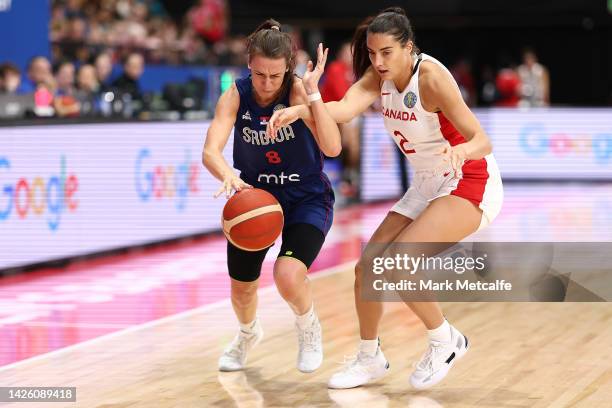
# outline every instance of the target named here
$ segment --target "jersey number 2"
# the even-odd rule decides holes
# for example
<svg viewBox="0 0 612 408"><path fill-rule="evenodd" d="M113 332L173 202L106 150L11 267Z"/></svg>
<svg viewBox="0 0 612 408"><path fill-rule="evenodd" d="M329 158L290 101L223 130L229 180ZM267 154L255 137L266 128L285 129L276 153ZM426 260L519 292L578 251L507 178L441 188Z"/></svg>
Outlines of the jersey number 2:
<svg viewBox="0 0 612 408"><path fill-rule="evenodd" d="M408 149L405 145L410 143L408 139L399 131L396 130L394 133L394 136L398 136L401 138L400 143L400 147L402 151L406 154L412 154L417 152L413 149Z"/></svg>

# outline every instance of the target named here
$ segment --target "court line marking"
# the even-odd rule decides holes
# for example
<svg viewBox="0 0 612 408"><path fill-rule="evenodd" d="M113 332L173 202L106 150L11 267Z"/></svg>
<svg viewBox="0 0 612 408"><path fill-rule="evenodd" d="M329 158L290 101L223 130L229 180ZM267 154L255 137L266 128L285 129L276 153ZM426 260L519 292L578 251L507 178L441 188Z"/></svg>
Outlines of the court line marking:
<svg viewBox="0 0 612 408"><path fill-rule="evenodd" d="M80 348L88 346L124 335L168 323L169 322L219 308L223 306L228 306L232 304L230 297L192 309L168 316L141 324L136 325L75 344L35 356L0 367L0 374L19 367L33 363L44 359L57 357L63 354L74 351ZM315 280L341 272L353 267L357 261L356 259L331 267L322 269L309 275L310 280ZM264 294L273 290L277 287L273 283L263 288L259 289L258 294Z"/></svg>

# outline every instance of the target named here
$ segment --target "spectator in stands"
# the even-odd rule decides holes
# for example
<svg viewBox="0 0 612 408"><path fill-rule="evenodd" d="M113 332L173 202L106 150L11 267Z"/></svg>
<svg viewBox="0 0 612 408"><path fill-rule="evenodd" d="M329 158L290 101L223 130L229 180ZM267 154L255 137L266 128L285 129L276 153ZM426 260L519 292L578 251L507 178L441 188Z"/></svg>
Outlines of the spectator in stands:
<svg viewBox="0 0 612 408"><path fill-rule="evenodd" d="M503 57L502 60L501 69L499 70L495 81L497 90L498 98L495 104L496 106L505 107L517 107L520 101L521 81L513 63L507 58Z"/></svg>
<svg viewBox="0 0 612 408"><path fill-rule="evenodd" d="M549 76L547 68L542 65L538 61L535 51L530 48L526 48L522 53L523 63L519 66L517 71L521 81L521 95L520 106L535 107L547 106L550 104L549 95L550 90L549 81Z"/></svg>
<svg viewBox="0 0 612 408"><path fill-rule="evenodd" d="M56 95L64 96L66 95L70 96L74 95L75 91L75 67L73 63L68 61L63 61L56 65L55 70L55 78L57 86L56 91Z"/></svg>
<svg viewBox="0 0 612 408"><path fill-rule="evenodd" d="M85 94L89 96L94 96L99 93L100 89L100 85L97 78L96 73L94 66L90 64L86 64L81 66L78 71L77 76L77 89L80 94Z"/></svg>
<svg viewBox="0 0 612 408"><path fill-rule="evenodd" d="M21 73L18 67L11 63L5 63L0 65L0 94L16 94L20 86L21 80Z"/></svg>
<svg viewBox="0 0 612 408"><path fill-rule="evenodd" d="M67 0L66 3L65 9L65 13L66 17L71 18L81 18L85 17L85 16L82 10L83 6L83 0Z"/></svg>
<svg viewBox="0 0 612 408"><path fill-rule="evenodd" d="M89 63L81 66L78 70L77 75L77 85L76 98L80 104L80 112L81 116L87 116L99 113L100 84L97 79L95 67Z"/></svg>
<svg viewBox="0 0 612 408"><path fill-rule="evenodd" d="M138 82L144 71L144 59L142 55L138 53L131 53L126 58L123 67L123 74L112 83L112 87L121 93L128 94L132 97L132 100L142 100L142 95L139 82Z"/></svg>
<svg viewBox="0 0 612 408"><path fill-rule="evenodd" d="M360 139L359 130L359 118L357 117L350 122L339 124L341 134L342 142L343 182L341 186L341 191L345 197L354 198L358 197L359 173ZM335 60L331 62L326 70L326 76L321 91L322 97L324 102L337 101L341 100L354 81L354 77L352 63L352 57L351 44L347 42L340 47Z"/></svg>
<svg viewBox="0 0 612 408"><path fill-rule="evenodd" d="M52 73L50 61L45 56L36 56L30 60L27 73L27 79L23 81L20 89L20 93L31 93L37 90L41 86L45 86L49 91L53 91L55 88L55 81Z"/></svg>
<svg viewBox="0 0 612 408"><path fill-rule="evenodd" d="M188 13L188 19L195 31L200 34L207 44L212 45L224 39L228 26L228 14L227 5L225 0L199 0L199 4L195 5Z"/></svg>
<svg viewBox="0 0 612 408"><path fill-rule="evenodd" d="M80 105L76 98L75 77L75 67L73 63L68 61L64 61L56 65L55 70L55 75L57 87L55 93L53 104L56 113L59 117L74 116L78 116L80 111Z"/></svg>
<svg viewBox="0 0 612 408"><path fill-rule="evenodd" d="M96 58L94 63L96 72L97 80L103 89L110 84L110 77L112 70L112 60L111 55L107 52L101 52Z"/></svg>

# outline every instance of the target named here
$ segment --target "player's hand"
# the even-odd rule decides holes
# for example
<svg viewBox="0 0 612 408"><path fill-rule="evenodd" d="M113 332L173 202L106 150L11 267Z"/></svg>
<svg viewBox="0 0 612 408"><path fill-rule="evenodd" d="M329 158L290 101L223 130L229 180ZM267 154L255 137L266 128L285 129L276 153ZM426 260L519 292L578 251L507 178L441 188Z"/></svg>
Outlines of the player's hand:
<svg viewBox="0 0 612 408"><path fill-rule="evenodd" d="M232 191L240 191L245 188L254 188L242 180L241 178L234 174L232 174L225 177L223 181L222 185L219 189L214 195L215 198L219 197L225 191L226 198L230 198Z"/></svg>
<svg viewBox="0 0 612 408"><path fill-rule="evenodd" d="M462 178L462 169L463 165L467 159L467 153L464 147L460 144L455 146L451 147L446 146L439 154L445 157L444 160L450 164L454 172L455 178Z"/></svg>
<svg viewBox="0 0 612 408"><path fill-rule="evenodd" d="M329 49L327 48L324 49L322 43L319 43L317 50L317 64L313 67L313 61L308 61L306 70L302 79L305 89L308 94L312 94L318 92L318 83L324 71Z"/></svg>
<svg viewBox="0 0 612 408"><path fill-rule="evenodd" d="M275 111L270 119L269 119L266 130L266 134L268 138L275 138L278 130L300 119L299 114L299 106L294 106L286 108Z"/></svg>

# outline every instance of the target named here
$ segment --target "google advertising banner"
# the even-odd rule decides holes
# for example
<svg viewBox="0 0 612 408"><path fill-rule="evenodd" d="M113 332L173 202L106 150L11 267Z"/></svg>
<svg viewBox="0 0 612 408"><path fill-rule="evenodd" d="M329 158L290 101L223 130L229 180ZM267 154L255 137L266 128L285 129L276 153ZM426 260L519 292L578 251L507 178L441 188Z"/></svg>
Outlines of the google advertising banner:
<svg viewBox="0 0 612 408"><path fill-rule="evenodd" d="M612 109L558 109L535 109L526 111L505 109L494 109L488 112L489 125L487 131L493 142L494 151L503 179L603 179L612 180Z"/></svg>
<svg viewBox="0 0 612 408"><path fill-rule="evenodd" d="M492 141L495 156L504 180L580 180L595 179L612 181L612 109L559 108L525 110L513 109L474 109L475 114ZM361 181L361 196L364 201L397 198L402 195L397 148L384 126L382 114L367 114L362 122Z"/></svg>
<svg viewBox="0 0 612 408"><path fill-rule="evenodd" d="M226 200L211 198L220 185L201 165L201 154L208 123L161 123L135 124L114 124L0 128L1 145L0 152L0 269L167 239L220 229L220 211ZM225 153L230 165L232 141L230 137Z"/></svg>

